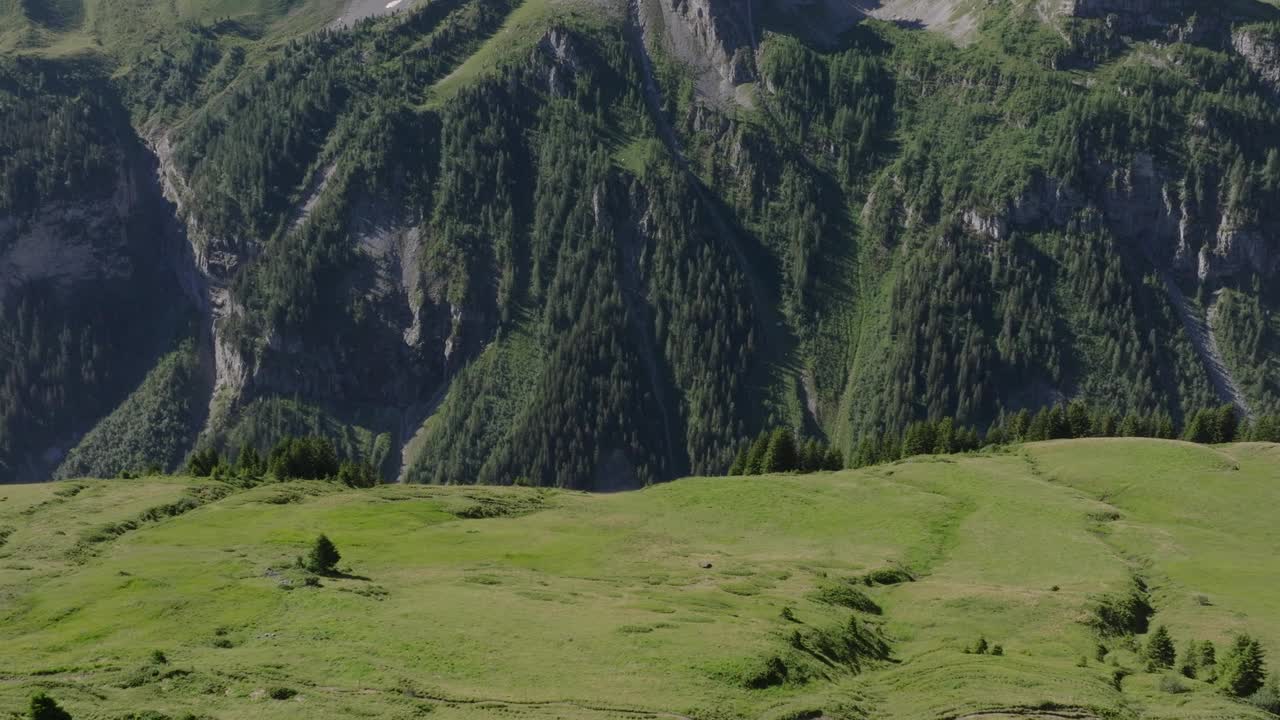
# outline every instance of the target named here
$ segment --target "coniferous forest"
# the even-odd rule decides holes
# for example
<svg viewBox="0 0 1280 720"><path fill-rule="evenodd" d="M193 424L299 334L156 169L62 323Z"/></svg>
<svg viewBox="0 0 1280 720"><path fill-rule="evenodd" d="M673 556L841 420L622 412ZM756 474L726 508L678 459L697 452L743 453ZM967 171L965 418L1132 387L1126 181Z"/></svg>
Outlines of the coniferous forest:
<svg viewBox="0 0 1280 720"><path fill-rule="evenodd" d="M1280 10L1259 1L1199 10L1177 4L1135 18L1123 2L1101 17L1084 10L1047 14L1015 0L976 10L966 34L864 17L819 30L788 3L757 0L749 13L721 1L602 3L436 0L377 17L342 23L312 7L156 12L133 9L93 16L0 9L0 124L0 480L36 480L170 470L269 454L290 438L321 438L354 480L630 488L692 474L851 467L1024 440L1101 436L1274 441L1280 415L1280 234L1280 82L1268 60L1280 52Z"/></svg>

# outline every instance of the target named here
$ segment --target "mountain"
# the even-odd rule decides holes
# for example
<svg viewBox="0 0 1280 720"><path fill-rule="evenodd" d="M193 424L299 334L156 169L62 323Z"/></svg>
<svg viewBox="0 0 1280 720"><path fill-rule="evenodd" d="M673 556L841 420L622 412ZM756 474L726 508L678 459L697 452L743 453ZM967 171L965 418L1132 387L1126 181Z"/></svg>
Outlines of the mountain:
<svg viewBox="0 0 1280 720"><path fill-rule="evenodd" d="M0 493L0 666L0 709L19 711L43 691L77 718L416 718L769 718L1013 720L1267 720L1267 690L1247 702L1228 694L1238 634L1259 642L1271 677L1280 640L1280 604L1275 593L1279 444L1207 445L1145 439L1092 439L1029 444L987 453L930 457L839 473L683 479L628 493L590 494L542 488L398 486L351 490L325 482L270 483L242 490L209 479L161 477L6 486ZM321 532L341 555L335 572L314 574L294 565ZM1162 634L1173 640L1175 668L1149 663L1146 652ZM1216 663L1205 662L1204 643L1214 647Z"/></svg>
<svg viewBox="0 0 1280 720"><path fill-rule="evenodd" d="M402 0L220 0L156 5L138 0L20 0L0 9L0 474L29 481L179 467L194 448L265 450L283 435L320 434L391 481L552 485L605 490L725 470L752 435L778 425L830 442L853 465L870 445L926 418L984 430L1018 411L1079 399L1103 412L1163 417L1184 426L1199 409L1230 403L1245 420L1280 414L1279 303L1280 9L1258 0L1214 4L1113 0L964 2L817 0Z"/></svg>

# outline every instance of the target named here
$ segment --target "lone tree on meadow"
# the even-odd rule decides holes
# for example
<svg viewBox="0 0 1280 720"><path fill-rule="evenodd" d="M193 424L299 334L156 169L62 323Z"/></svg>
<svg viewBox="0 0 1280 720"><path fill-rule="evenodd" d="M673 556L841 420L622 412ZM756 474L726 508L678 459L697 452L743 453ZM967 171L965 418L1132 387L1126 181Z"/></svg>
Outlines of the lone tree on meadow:
<svg viewBox="0 0 1280 720"><path fill-rule="evenodd" d="M307 569L313 572L321 574L332 573L341 556L336 547L326 535L322 533L315 540L304 564Z"/></svg>
<svg viewBox="0 0 1280 720"><path fill-rule="evenodd" d="M72 716L45 693L41 692L31 697L28 716L30 720L72 720Z"/></svg>
<svg viewBox="0 0 1280 720"><path fill-rule="evenodd" d="M1146 654L1149 661L1160 668L1172 668L1176 660L1176 650L1165 625L1160 625L1154 631L1148 641Z"/></svg>

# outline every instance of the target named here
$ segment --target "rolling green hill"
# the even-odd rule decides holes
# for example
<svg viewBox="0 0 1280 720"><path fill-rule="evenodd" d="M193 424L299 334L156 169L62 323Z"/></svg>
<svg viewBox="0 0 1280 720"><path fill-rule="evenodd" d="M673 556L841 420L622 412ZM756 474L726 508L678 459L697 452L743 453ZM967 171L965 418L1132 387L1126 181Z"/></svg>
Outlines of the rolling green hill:
<svg viewBox="0 0 1280 720"><path fill-rule="evenodd" d="M1167 441L1114 439L1040 443L969 455L926 457L860 470L801 476L684 479L631 493L596 495L549 489L399 486L347 491L326 483L274 483L242 491L208 480L161 478L8 486L0 497L0 712L21 710L32 692L45 690L78 718L242 717L787 718L1095 718L1240 719L1272 716L1221 693L1198 667L1198 680L1148 668L1138 653L1156 626L1166 626L1180 655L1189 641L1213 641L1221 669L1233 636L1247 632L1272 653L1280 652L1280 598L1276 594L1280 446L1254 443L1211 447ZM1099 602L1135 594L1155 609L1144 632L1101 635L1091 624ZM292 564L323 531L343 553L336 575L314 576ZM980 638L1003 653L971 653Z"/></svg>

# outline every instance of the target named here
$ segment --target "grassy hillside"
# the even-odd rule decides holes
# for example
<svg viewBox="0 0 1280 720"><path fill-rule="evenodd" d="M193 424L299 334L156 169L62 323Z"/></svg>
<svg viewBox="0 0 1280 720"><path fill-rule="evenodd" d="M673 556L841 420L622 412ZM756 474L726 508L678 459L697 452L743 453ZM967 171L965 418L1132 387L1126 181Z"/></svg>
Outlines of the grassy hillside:
<svg viewBox="0 0 1280 720"><path fill-rule="evenodd" d="M606 495L514 488L395 486L352 492L322 483L273 484L240 491L215 483L171 478L4 487L0 499L0 712L21 709L31 693L43 688L79 717L182 717L273 717L890 718L1034 717L1269 718L1198 680L1181 679L1179 693L1133 653L1145 637L1100 637L1086 624L1098 599L1130 588L1136 574L1149 586L1154 626L1166 624L1179 650L1189 640L1213 640L1221 658L1235 632L1249 632L1273 652L1280 647L1280 601L1270 592L1276 572L1277 445L1207 447L1151 440L1094 440L1037 444L993 454L920 459L857 471L801 476L686 479L632 493ZM336 576L315 577L290 565L320 531L329 534L343 554ZM1002 646L1003 656L965 653L981 637Z"/></svg>

